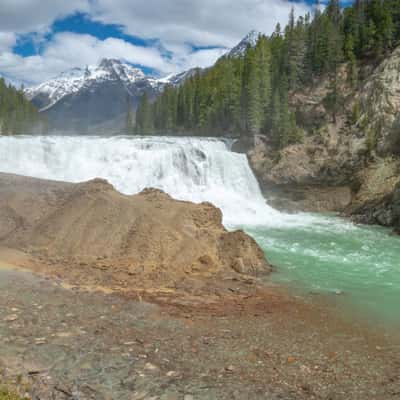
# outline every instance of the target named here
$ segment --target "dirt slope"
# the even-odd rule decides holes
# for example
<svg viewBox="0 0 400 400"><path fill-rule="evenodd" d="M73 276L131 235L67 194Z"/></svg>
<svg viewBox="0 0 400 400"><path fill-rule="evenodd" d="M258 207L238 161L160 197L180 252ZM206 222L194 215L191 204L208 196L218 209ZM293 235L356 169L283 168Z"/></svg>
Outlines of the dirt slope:
<svg viewBox="0 0 400 400"><path fill-rule="evenodd" d="M161 191L148 189L137 195L131 196L122 195L107 182L99 179L79 184L46 181L12 175L0 174L0 245L27 253L42 265L48 265L61 276L72 274L79 275L82 281L91 279L91 270L102 271L108 276L118 276L117 280L124 285L146 286L146 284L168 286L185 277L195 278L208 278L218 273L257 275L271 271L263 253L254 240L241 231L227 232L222 224L222 215L219 209L208 203L197 205L189 202L177 201Z"/></svg>

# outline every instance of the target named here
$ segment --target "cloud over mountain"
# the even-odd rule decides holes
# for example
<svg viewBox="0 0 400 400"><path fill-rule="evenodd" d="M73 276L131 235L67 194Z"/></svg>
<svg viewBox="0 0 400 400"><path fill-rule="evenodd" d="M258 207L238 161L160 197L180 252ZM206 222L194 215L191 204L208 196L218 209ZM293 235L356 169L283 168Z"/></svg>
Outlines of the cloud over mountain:
<svg viewBox="0 0 400 400"><path fill-rule="evenodd" d="M305 3L292 2L285 0L244 0L240 1L218 0L205 0L201 1L177 0L170 1L154 0L71 0L0 0L0 72L17 80L36 83L49 78L71 67L97 63L103 57L118 58L153 71L161 75L180 71L196 66L204 67L210 65L229 48L234 45L249 31L253 29L268 33L272 31L277 21L286 22L291 6L294 6L297 14L302 14L309 9ZM69 26L66 22L61 30L55 28L55 21L64 21L69 16L78 15L77 12L93 24L85 32L78 26ZM109 33L109 26L113 26L113 32ZM24 41L31 45L24 47ZM15 47L16 42L23 45Z"/></svg>

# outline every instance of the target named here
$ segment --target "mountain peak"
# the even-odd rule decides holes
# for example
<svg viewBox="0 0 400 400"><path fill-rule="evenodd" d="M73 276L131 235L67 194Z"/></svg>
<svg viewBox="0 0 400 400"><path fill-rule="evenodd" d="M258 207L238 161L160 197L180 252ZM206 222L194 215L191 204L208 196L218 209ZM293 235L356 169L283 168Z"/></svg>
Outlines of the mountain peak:
<svg viewBox="0 0 400 400"><path fill-rule="evenodd" d="M251 47L255 47L259 38L262 34L261 32L255 30L251 30L234 48L232 48L226 56L229 57L239 57L243 56L246 50L249 46Z"/></svg>
<svg viewBox="0 0 400 400"><path fill-rule="evenodd" d="M262 35L261 32L255 30L251 30L242 40L242 42L246 42L252 45L256 45L257 42L260 35Z"/></svg>
<svg viewBox="0 0 400 400"><path fill-rule="evenodd" d="M119 60L115 59L103 58L98 65L88 65L83 68L79 68L75 67L60 74L56 77L45 82L37 86L25 89L25 93L29 99L33 99L41 94L49 99L45 103L39 105L40 111L43 111L51 107L67 95L77 93L82 89L108 82L115 82L120 81L126 86L130 86L136 82L145 79L145 75L143 71Z"/></svg>
<svg viewBox="0 0 400 400"><path fill-rule="evenodd" d="M99 68L109 68L114 66L115 65L122 65L122 63L120 60L111 58L103 58L98 65Z"/></svg>
<svg viewBox="0 0 400 400"><path fill-rule="evenodd" d="M141 69L132 66L132 65L125 63L120 60L116 59L103 58L95 69L98 75L104 73L109 74L109 78L110 77L131 83L137 80L144 79L145 75Z"/></svg>

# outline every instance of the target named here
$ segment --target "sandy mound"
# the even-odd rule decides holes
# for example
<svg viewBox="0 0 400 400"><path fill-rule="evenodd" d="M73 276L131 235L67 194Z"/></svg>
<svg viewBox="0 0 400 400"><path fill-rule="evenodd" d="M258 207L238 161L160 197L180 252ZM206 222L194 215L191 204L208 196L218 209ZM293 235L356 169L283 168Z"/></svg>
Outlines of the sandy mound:
<svg viewBox="0 0 400 400"><path fill-rule="evenodd" d="M222 224L221 211L209 203L197 204L175 200L159 190L149 189L135 196L121 195L108 182L98 179L80 184L53 182L5 174L0 174L0 245L29 253L42 262L63 267L61 275L65 274L67 269L79 268L80 274L89 268L118 271L133 277L146 277L154 281L173 282L184 276L210 276L222 272L256 275L270 271L262 251L251 237L241 231L227 232Z"/></svg>

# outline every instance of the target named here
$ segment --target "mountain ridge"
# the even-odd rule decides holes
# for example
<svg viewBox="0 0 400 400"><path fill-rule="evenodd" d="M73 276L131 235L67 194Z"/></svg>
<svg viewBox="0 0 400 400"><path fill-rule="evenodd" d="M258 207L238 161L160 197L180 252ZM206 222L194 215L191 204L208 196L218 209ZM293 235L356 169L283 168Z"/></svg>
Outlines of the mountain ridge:
<svg viewBox="0 0 400 400"><path fill-rule="evenodd" d="M84 132L92 127L98 129L111 129L115 125L113 130L120 131L125 129L127 114L134 112L141 97L146 93L151 100L157 97L167 85L177 86L204 69L197 67L160 78L147 75L140 69L118 59L104 58L96 65L88 65L84 67L75 67L63 72L57 76L39 84L25 89L25 96L48 118L50 130L63 130ZM224 56L229 57L238 57L243 56L248 46L254 46L260 33L252 30L233 48ZM98 107L91 107L84 103L82 99L94 103L105 103L110 97L118 99L119 106L112 107L114 111L105 113L104 118L97 118L97 109L106 109L105 104ZM77 103L81 106L77 107L73 104Z"/></svg>
<svg viewBox="0 0 400 400"><path fill-rule="evenodd" d="M48 103L43 105L39 104L39 111L45 111L54 105L60 100L67 95L75 93L96 81L115 80L119 79L127 83L132 83L145 78L145 74L138 68L133 67L116 59L109 59L103 58L98 65L87 66L84 68L75 67L69 70L63 72L54 78L44 82L36 86L25 89L25 93L29 100L35 102L36 96L47 96ZM45 101L43 98L41 101Z"/></svg>
<svg viewBox="0 0 400 400"><path fill-rule="evenodd" d="M259 38L262 34L262 32L254 30L251 30L243 39L224 56L222 57L242 57L245 53L248 47L255 47Z"/></svg>
<svg viewBox="0 0 400 400"><path fill-rule="evenodd" d="M108 59L104 58L98 64L81 68L76 67L62 73L55 78L33 87L25 89L25 96L47 117L50 132L57 131L76 133L77 132L85 133L93 129L102 132L118 132L125 129L127 116L135 110L137 104L145 92L153 99L163 88L165 84L152 77L146 76L142 70L116 59Z"/></svg>

